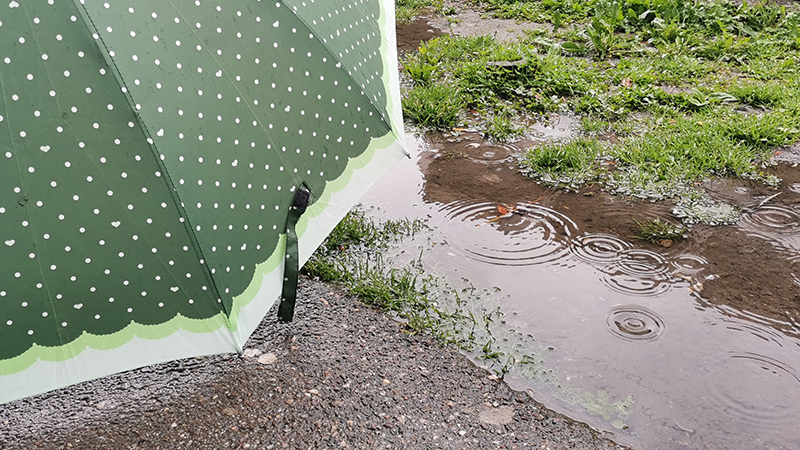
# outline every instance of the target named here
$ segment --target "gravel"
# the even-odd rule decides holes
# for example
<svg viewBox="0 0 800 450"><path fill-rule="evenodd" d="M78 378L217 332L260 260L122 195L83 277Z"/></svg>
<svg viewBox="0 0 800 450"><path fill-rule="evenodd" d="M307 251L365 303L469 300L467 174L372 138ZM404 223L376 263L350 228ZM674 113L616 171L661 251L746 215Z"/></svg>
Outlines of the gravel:
<svg viewBox="0 0 800 450"><path fill-rule="evenodd" d="M0 448L163 449L191 448L298 449L352 448L457 449L541 448L552 449L623 449L587 426L543 407L527 394L515 391L453 350L443 347L427 336L410 334L402 325L346 295L333 286L301 278L298 306L293 323L281 324L270 314L249 341L243 354L194 358L152 366L81 384L0 406Z"/></svg>

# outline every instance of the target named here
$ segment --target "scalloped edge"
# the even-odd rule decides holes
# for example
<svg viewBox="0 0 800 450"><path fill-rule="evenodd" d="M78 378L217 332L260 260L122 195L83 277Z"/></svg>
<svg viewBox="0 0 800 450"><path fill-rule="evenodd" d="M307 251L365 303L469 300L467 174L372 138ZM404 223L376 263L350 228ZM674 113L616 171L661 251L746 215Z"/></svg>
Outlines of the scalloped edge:
<svg viewBox="0 0 800 450"><path fill-rule="evenodd" d="M241 351L246 341L278 298L282 287L283 265L286 237L282 234L272 254L266 261L257 265L252 279L245 291L234 299L230 318L221 313L206 319L192 319L179 315L164 323L156 325L144 325L133 322L118 332L108 335L84 334L72 342L56 347L35 345L21 355L0 362L0 377L3 387L0 391L0 404L88 380L165 361L228 352ZM350 159L342 175L327 183L320 198L301 217L297 227L300 244L300 261L301 267L368 187L408 152L405 145L400 99L399 76L397 68L396 37L394 30L394 10L392 2L384 0L381 4L382 10L380 25L387 34L380 51L385 56L383 83L390 94L387 102L392 128L386 135L373 139L367 149L358 157ZM109 358L108 350L117 350L114 355L126 354L124 358ZM357 174L361 182L350 183ZM389 155L390 151L397 151L396 158Z"/></svg>

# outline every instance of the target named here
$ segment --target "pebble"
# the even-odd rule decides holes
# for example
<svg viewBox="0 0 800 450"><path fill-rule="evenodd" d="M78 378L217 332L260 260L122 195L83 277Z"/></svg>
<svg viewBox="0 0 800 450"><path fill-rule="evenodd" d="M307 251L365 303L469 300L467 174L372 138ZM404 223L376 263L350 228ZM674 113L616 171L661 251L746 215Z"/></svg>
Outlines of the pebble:
<svg viewBox="0 0 800 450"><path fill-rule="evenodd" d="M266 365L270 365L276 362L277 360L277 355L271 352L269 352L258 357L258 363Z"/></svg>

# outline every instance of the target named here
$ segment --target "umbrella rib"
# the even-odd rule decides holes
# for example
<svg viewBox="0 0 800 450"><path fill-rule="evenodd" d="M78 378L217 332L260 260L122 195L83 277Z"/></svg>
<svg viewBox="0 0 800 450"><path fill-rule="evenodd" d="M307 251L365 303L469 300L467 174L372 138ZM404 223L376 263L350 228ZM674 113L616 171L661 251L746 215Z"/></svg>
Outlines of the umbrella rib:
<svg viewBox="0 0 800 450"><path fill-rule="evenodd" d="M208 49L206 45L202 45L202 47L216 64L235 91L244 99L247 97L232 80L228 72L212 52ZM249 101L245 101L244 103L253 116L259 127L266 138L272 145L278 145L271 139L270 134L251 106ZM180 18L182 23L187 24L189 23L173 4L173 0L167 0L167 3L171 6L173 10ZM203 42L191 26L186 25L186 27L199 43ZM302 183L302 179L297 175L290 173L296 184ZM278 152L275 152L281 160L283 164L288 166L287 160L285 160L283 155Z"/></svg>
<svg viewBox="0 0 800 450"><path fill-rule="evenodd" d="M295 11L295 9L286 4L283 0L279 0L281 4L282 4L291 10L294 15L305 27L309 32L313 34L326 50L335 57L335 53L323 39L321 39L317 32ZM388 127L389 131L397 135L392 125L384 116L381 112L380 108L378 108L370 97L362 90L361 93L366 98L370 105L377 114L379 119ZM359 87L358 83L349 71L342 67L342 70L353 83ZM343 66L341 62L337 58L337 63Z"/></svg>
<svg viewBox="0 0 800 450"><path fill-rule="evenodd" d="M124 96L127 100L135 119L149 140L148 145L162 173L175 205L184 221L184 226L187 231L194 250L203 262L200 265L206 276L217 299L221 299L221 291L217 285L211 273L200 245L182 201L168 170L159 156L160 155L153 142L151 133L139 114L136 113L135 104L129 89L123 89ZM113 67L113 71L123 88L127 86L120 70L111 56L104 40L100 36L97 40L103 45L97 45L109 63L109 67ZM80 6L84 20L97 32L97 27L82 2ZM224 302L219 302L221 310L230 327L230 311L226 310Z"/></svg>

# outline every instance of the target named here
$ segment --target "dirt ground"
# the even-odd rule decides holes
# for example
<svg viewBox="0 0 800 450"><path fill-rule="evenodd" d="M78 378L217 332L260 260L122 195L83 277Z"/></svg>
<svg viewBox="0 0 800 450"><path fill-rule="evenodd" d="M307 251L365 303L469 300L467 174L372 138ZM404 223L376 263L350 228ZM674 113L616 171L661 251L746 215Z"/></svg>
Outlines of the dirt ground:
<svg viewBox="0 0 800 450"><path fill-rule="evenodd" d="M526 393L516 392L460 355L441 346L428 337L409 334L401 324L322 283L302 278L294 322L287 324L278 323L273 310L250 339L245 354L208 357L172 362L123 373L0 406L0 449L218 449L227 448L250 449L368 449L391 448L414 449L509 449L532 448L567 449L623 449L585 425L542 407Z"/></svg>

